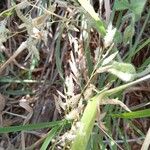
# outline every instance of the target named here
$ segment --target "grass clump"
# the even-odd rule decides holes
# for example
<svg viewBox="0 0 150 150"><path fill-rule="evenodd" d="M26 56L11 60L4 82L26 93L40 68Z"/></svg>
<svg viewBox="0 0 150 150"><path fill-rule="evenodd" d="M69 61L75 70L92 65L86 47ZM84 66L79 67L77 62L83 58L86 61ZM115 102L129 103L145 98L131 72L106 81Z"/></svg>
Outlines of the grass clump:
<svg viewBox="0 0 150 150"><path fill-rule="evenodd" d="M83 150L89 149L93 150L100 149L133 149L133 143L137 147L147 148L148 143L148 121L147 119L150 115L148 105L150 72L149 57L149 19L150 13L148 10L149 2L133 0L116 1L96 1L82 0L32 1L26 0L21 2L13 1L9 3L5 2L1 3L0 24L0 90L1 93L0 98L1 105L0 114L0 134L1 144L3 148L24 149L39 149L43 150L50 149L62 149ZM6 145L2 144L5 142L9 143ZM145 128L141 127L145 124Z"/></svg>

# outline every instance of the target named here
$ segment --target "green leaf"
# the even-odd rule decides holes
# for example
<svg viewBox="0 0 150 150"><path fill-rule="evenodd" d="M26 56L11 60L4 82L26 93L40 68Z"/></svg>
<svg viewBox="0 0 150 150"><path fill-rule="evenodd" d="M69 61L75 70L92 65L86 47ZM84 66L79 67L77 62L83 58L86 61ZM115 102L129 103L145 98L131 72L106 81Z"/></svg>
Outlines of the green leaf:
<svg viewBox="0 0 150 150"><path fill-rule="evenodd" d="M123 38L122 33L118 30L117 30L114 38L114 42L117 43L117 44L122 42Z"/></svg>
<svg viewBox="0 0 150 150"><path fill-rule="evenodd" d="M9 77L0 77L0 83L40 83L38 82L42 83L44 81L35 80L31 80L25 79L21 80L23 79L18 79L11 77L13 78Z"/></svg>
<svg viewBox="0 0 150 150"><path fill-rule="evenodd" d="M134 79L136 75L136 71L133 65L132 64L119 62L114 61L112 64L112 66L109 70L108 68L108 72L109 72L114 75L121 79L123 81L128 82L134 80Z"/></svg>
<svg viewBox="0 0 150 150"><path fill-rule="evenodd" d="M25 89L20 89L18 90L8 90L4 91L3 90L4 94L11 95L16 95L14 96L18 95L22 95L33 94L32 91Z"/></svg>
<svg viewBox="0 0 150 150"><path fill-rule="evenodd" d="M142 67L141 65L139 69L138 67L138 71L141 72L143 71L143 67L144 69L146 65L147 67L150 63L150 57L149 57L146 59L145 60L142 65Z"/></svg>
<svg viewBox="0 0 150 150"><path fill-rule="evenodd" d="M147 0L130 0L130 4L128 0L115 0L114 6L115 10L124 10L129 9L134 14L136 21L139 19L144 8L146 1Z"/></svg>
<svg viewBox="0 0 150 150"><path fill-rule="evenodd" d="M87 145L89 141L90 136L93 128L97 112L97 108L99 104L98 101L104 96L102 95L100 96L96 96L89 100L87 105L84 111L84 113L82 117L77 130L77 134L75 139L72 144L71 150L86 150Z"/></svg>
<svg viewBox="0 0 150 150"><path fill-rule="evenodd" d="M137 111L126 113L117 114L113 114L110 116L115 117L124 118L128 119L141 118L146 117L150 117L150 109L146 109L144 110Z"/></svg>
<svg viewBox="0 0 150 150"><path fill-rule="evenodd" d="M132 38L135 32L134 26L132 25L128 25L130 26L127 26L124 32L123 39L124 44L127 44Z"/></svg>
<svg viewBox="0 0 150 150"><path fill-rule="evenodd" d="M58 132L60 128L60 126L55 126L57 127L52 128L48 134L48 135L43 144L42 143L42 148L41 146L40 150L47 150L49 144L54 136L56 136L56 135Z"/></svg>
<svg viewBox="0 0 150 150"><path fill-rule="evenodd" d="M115 0L114 6L115 10L124 10L129 8L129 4L128 0Z"/></svg>
<svg viewBox="0 0 150 150"><path fill-rule="evenodd" d="M112 96L114 94L138 83L149 79L150 77L150 75L148 75L140 79L134 81L115 88L109 90L105 90L101 91L96 95L92 98L88 100L88 103L85 109L81 119L78 125L77 134L72 144L71 150L86 150L88 142L89 142L89 138L92 132L92 131L95 121L97 114L96 116L98 109L96 108L98 108L101 101L106 99L106 97Z"/></svg>
<svg viewBox="0 0 150 150"><path fill-rule="evenodd" d="M14 10L15 7L11 7L11 8L4 11L0 13L0 17L10 17L12 14L13 16Z"/></svg>
<svg viewBox="0 0 150 150"><path fill-rule="evenodd" d="M0 127L0 133L4 133L15 132L22 131L33 130L37 129L48 128L60 125L63 125L66 120L61 120L63 121L56 121L50 122L40 123L34 124L22 125L18 126L4 127Z"/></svg>
<svg viewBox="0 0 150 150"><path fill-rule="evenodd" d="M97 27L98 32L102 34L102 36L105 36L106 32L106 30L104 24L100 19L98 15L95 11L93 7L88 0L78 0L78 1L84 9L87 13L88 11L88 13L92 18L94 22L96 29Z"/></svg>
<svg viewBox="0 0 150 150"><path fill-rule="evenodd" d="M145 4L147 0L131 0L130 9L133 13L133 15L134 13L137 21L139 19L144 8Z"/></svg>

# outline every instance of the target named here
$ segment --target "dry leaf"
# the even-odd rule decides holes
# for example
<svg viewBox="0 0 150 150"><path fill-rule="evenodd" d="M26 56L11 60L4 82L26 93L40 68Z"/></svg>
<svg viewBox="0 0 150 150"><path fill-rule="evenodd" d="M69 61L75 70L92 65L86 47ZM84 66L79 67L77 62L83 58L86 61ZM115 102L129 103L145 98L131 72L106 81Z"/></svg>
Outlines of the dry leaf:
<svg viewBox="0 0 150 150"><path fill-rule="evenodd" d="M124 103L117 99L107 99L109 100L104 100L100 102L100 105L112 104L113 105L118 105L125 109L127 111L131 112L131 111Z"/></svg>
<svg viewBox="0 0 150 150"><path fill-rule="evenodd" d="M1 93L0 96L0 112L2 112L6 104L6 101L3 95Z"/></svg>
<svg viewBox="0 0 150 150"><path fill-rule="evenodd" d="M146 137L143 143L141 150L148 150L148 148L150 144L150 127L147 133Z"/></svg>

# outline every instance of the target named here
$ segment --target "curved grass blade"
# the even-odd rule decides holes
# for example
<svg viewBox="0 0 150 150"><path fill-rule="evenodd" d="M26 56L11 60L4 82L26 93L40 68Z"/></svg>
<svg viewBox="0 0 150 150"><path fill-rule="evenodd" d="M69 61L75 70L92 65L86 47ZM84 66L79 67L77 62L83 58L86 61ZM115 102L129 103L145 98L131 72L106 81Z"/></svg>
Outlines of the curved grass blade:
<svg viewBox="0 0 150 150"><path fill-rule="evenodd" d="M45 82L42 80L43 81L36 80L24 79L22 80L23 79L18 79L11 77L13 78L9 77L0 77L0 83L41 83Z"/></svg>
<svg viewBox="0 0 150 150"><path fill-rule="evenodd" d="M144 110L137 111L126 113L117 114L113 114L110 116L115 117L116 117L128 119L141 118L146 117L150 117L150 109L146 109Z"/></svg>
<svg viewBox="0 0 150 150"><path fill-rule="evenodd" d="M60 126L64 124L67 124L67 121L65 120L61 120L63 121L59 121L47 122L34 124L22 125L18 126L4 127L0 127L0 133L7 133L12 132L25 131L39 129L47 128L57 126L59 125Z"/></svg>
<svg viewBox="0 0 150 150"><path fill-rule="evenodd" d="M52 128L48 134L48 135L43 144L42 143L42 148L41 146L40 150L47 150L49 144L54 136L57 136L55 135L59 132L60 126L55 126L57 127Z"/></svg>

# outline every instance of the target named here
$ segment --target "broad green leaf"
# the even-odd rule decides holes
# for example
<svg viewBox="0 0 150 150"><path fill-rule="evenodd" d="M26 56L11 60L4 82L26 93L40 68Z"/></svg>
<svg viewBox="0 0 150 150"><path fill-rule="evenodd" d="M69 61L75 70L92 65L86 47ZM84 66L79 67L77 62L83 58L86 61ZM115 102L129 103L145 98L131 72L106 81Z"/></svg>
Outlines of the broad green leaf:
<svg viewBox="0 0 150 150"><path fill-rule="evenodd" d="M115 10L124 10L129 9L131 12L132 10L132 12L135 16L136 22L138 20L141 15L142 12L146 2L146 0L130 0L130 4L128 0L115 0L114 6Z"/></svg>
<svg viewBox="0 0 150 150"><path fill-rule="evenodd" d="M124 118L128 119L141 118L146 117L150 117L150 109L146 109L144 110L137 111L126 113L117 114L113 114L110 116L115 117Z"/></svg>
<svg viewBox="0 0 150 150"><path fill-rule="evenodd" d="M128 63L124 63L115 61L112 63L112 66L113 68L122 72L127 73L125 72L135 74L136 72L135 68L132 64Z"/></svg>
<svg viewBox="0 0 150 150"><path fill-rule="evenodd" d="M128 0L115 0L114 6L115 10L124 10L129 8L129 4Z"/></svg>
<svg viewBox="0 0 150 150"><path fill-rule="evenodd" d="M133 13L134 15L135 13L135 17L137 21L139 19L144 8L145 4L147 0L131 0L130 9Z"/></svg>
<svg viewBox="0 0 150 150"><path fill-rule="evenodd" d="M123 81L128 82L134 80L136 73L136 71L133 65L132 64L119 62L114 61L112 64L112 66L109 70L108 68L108 72L109 72L114 75L121 79Z"/></svg>

